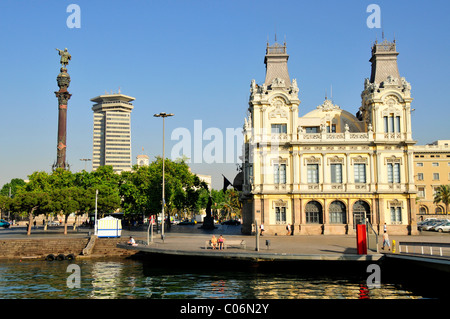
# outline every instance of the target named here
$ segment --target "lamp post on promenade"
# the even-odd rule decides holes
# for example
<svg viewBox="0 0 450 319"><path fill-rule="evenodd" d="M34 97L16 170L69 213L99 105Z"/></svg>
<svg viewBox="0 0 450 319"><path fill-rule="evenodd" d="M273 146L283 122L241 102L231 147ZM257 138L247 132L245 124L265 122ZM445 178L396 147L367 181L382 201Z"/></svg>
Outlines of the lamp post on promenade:
<svg viewBox="0 0 450 319"><path fill-rule="evenodd" d="M98 193L98 188L96 191L95 205L95 209L94 226L94 235L96 236L98 235L97 218L97 209Z"/></svg>
<svg viewBox="0 0 450 319"><path fill-rule="evenodd" d="M154 114L154 117L162 117L163 119L163 143L162 170L162 202L161 223L161 237L163 241L164 239L164 226L165 206L165 118L168 117L174 116L174 114L172 113L167 114L164 112L162 112L158 114Z"/></svg>

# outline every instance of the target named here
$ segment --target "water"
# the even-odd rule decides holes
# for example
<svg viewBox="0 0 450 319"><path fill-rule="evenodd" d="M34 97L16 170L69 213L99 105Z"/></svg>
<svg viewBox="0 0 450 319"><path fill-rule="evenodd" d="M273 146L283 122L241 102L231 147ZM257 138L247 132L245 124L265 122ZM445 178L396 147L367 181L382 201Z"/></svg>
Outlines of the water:
<svg viewBox="0 0 450 319"><path fill-rule="evenodd" d="M403 289L399 284L382 283L380 288L366 289L366 276L343 274L323 275L315 273L309 274L299 274L299 272L263 271L257 268L245 267L240 270L234 269L211 269L207 272L197 268L185 268L182 264L171 267L153 266L147 262L128 259L79 259L72 261L44 261L0 262L0 299L123 299L127 298L140 299L146 298L163 299L318 299L326 298L347 299L369 298L373 299L396 298L423 298L419 294ZM80 288L68 288L67 279L72 273L66 270L71 263L80 266L81 275Z"/></svg>

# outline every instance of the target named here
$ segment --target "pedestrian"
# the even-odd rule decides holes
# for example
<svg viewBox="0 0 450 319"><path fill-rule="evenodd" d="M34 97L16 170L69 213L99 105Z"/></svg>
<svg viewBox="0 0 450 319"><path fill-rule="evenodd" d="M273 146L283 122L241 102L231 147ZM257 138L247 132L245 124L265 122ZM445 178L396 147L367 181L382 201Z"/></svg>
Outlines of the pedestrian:
<svg viewBox="0 0 450 319"><path fill-rule="evenodd" d="M264 225L262 223L260 226L260 236L263 236L264 229Z"/></svg>
<svg viewBox="0 0 450 319"><path fill-rule="evenodd" d="M34 225L34 229L36 229L36 221L35 219L33 223Z"/></svg>
<svg viewBox="0 0 450 319"><path fill-rule="evenodd" d="M290 235L291 233L291 225L288 223L286 227L287 233L286 235Z"/></svg>
<svg viewBox="0 0 450 319"><path fill-rule="evenodd" d="M389 247L389 252L390 250L390 243L388 234L385 230L383 234L383 239L382 250L383 248L383 251L385 246Z"/></svg>
<svg viewBox="0 0 450 319"><path fill-rule="evenodd" d="M224 248L224 244L225 240L221 234L218 239L219 250L225 249Z"/></svg>
<svg viewBox="0 0 450 319"><path fill-rule="evenodd" d="M385 228L383 229L385 233L386 231L387 233L387 226L385 222L383 227Z"/></svg>

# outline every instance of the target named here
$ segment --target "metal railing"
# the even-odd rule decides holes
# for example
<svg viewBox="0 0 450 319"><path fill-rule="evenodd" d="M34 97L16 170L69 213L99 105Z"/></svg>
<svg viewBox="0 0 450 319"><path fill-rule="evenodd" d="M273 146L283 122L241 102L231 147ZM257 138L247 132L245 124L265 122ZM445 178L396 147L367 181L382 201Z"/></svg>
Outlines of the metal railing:
<svg viewBox="0 0 450 319"><path fill-rule="evenodd" d="M435 256L446 257L450 257L450 243L423 242L398 242L398 252L408 254L415 254Z"/></svg>
<svg viewBox="0 0 450 319"><path fill-rule="evenodd" d="M375 230L372 225L369 221L367 217L366 219L366 223L367 241L367 248L378 253L379 251L378 237L378 233Z"/></svg>

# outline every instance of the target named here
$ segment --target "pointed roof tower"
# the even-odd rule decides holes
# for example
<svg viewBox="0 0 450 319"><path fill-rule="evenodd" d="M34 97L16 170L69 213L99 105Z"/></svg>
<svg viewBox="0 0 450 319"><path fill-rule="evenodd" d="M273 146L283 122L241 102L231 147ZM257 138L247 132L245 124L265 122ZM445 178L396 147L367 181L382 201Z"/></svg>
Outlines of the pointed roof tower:
<svg viewBox="0 0 450 319"><path fill-rule="evenodd" d="M370 60L369 60L372 64L371 72L370 83L379 83L383 82L390 76L394 78L400 79L397 62L397 57L399 53L396 50L396 46L395 39L392 43L386 40L382 40L384 41L380 43L375 42L375 43L372 47L372 56Z"/></svg>
<svg viewBox="0 0 450 319"><path fill-rule="evenodd" d="M271 46L267 42L266 55L264 61L266 68L266 76L264 84L269 87L274 83L279 87L284 87L289 88L291 85L291 83L288 71L287 63L289 56L286 52L286 42L282 45L276 42Z"/></svg>

